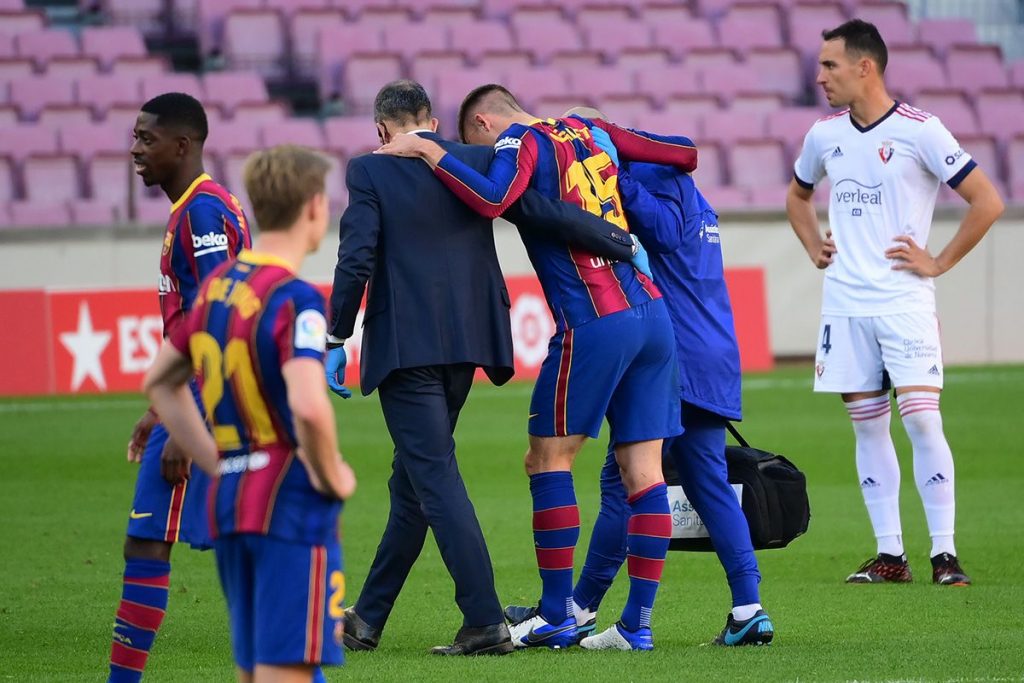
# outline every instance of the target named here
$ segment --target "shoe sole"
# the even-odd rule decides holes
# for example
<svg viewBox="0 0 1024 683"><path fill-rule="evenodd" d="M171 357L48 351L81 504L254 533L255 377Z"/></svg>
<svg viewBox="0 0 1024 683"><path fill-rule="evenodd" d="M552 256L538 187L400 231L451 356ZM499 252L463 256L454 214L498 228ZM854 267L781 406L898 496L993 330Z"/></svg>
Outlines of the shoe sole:
<svg viewBox="0 0 1024 683"><path fill-rule="evenodd" d="M359 640L352 636L346 633L343 637L343 643L346 648L352 651L372 651L376 649L376 645L371 645Z"/></svg>

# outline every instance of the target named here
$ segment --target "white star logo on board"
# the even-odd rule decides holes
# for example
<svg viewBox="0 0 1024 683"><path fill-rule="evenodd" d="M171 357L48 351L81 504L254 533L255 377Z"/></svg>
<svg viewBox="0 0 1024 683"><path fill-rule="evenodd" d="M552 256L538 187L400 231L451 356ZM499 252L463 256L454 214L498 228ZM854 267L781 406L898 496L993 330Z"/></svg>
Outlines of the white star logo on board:
<svg viewBox="0 0 1024 683"><path fill-rule="evenodd" d="M102 353L111 340L111 332L94 330L89 307L86 301L82 301L79 308L78 326L76 331L59 334L60 342L72 355L74 360L71 384L72 391L77 391L87 377L92 379L100 389L107 389L101 360Z"/></svg>

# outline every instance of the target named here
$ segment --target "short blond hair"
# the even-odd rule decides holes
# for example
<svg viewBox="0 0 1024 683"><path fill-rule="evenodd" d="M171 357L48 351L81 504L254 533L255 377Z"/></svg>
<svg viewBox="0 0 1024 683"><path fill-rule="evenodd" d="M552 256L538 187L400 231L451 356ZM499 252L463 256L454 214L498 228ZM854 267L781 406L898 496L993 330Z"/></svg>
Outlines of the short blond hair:
<svg viewBox="0 0 1024 683"><path fill-rule="evenodd" d="M330 169L331 164L325 157L309 148L293 145L279 145L274 147L252 153L246 161L243 173L244 184L252 206L256 224L261 231L287 230L296 222L304 205L316 195L324 193L326 176Z"/></svg>

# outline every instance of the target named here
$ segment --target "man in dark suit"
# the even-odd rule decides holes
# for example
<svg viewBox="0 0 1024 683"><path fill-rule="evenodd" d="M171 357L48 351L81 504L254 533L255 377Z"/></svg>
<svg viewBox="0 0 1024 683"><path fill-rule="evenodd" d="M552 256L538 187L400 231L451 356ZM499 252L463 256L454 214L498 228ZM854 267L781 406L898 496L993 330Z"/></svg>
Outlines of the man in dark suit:
<svg viewBox="0 0 1024 683"><path fill-rule="evenodd" d="M385 532L357 603L346 612L345 644L352 649L374 649L396 599L424 543L428 527L433 530L441 555L454 581L464 621L452 645L434 648L435 655L504 654L513 649L494 586L492 567L482 532L457 466L453 432L478 366L499 386L514 374L508 297L496 255L491 221L474 212L441 185L428 166L418 160L371 154L355 158L348 164L347 179L350 203L341 220L339 253L331 299L332 324L329 339L328 382L334 392L344 396L344 340L351 336L364 290L369 285L362 344L361 388L364 395L377 389L395 453L390 483L391 509ZM504 215L520 228L586 247L595 255L614 260L631 260L639 247L629 234L580 209L530 191ZM444 141L436 132L437 123L423 87L411 81L397 81L382 88L375 101L375 118L382 144L400 134L415 133L433 140L477 170L487 170L493 150Z"/></svg>

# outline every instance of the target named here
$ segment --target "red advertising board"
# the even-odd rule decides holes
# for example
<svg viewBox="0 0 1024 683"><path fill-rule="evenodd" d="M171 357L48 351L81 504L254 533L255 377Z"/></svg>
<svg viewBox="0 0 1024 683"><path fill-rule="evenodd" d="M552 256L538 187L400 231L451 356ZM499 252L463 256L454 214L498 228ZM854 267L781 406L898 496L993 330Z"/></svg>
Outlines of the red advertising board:
<svg viewBox="0 0 1024 683"><path fill-rule="evenodd" d="M162 325L154 290L35 291L0 292L0 314L6 322L0 329L0 395L64 394L138 390L144 373L159 349ZM507 278L511 302L511 315L517 379L535 379L546 353L548 340L555 328L536 277L524 276ZM773 366L769 342L763 271L758 268L726 270L726 277L735 312L743 370L766 370ZM357 384L360 334L348 342L347 383ZM361 328L361 313L355 329ZM326 296L330 286L322 286Z"/></svg>

